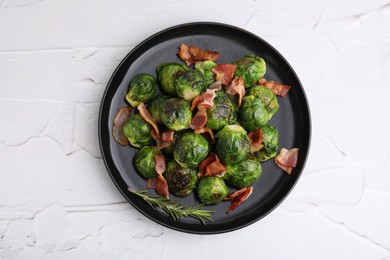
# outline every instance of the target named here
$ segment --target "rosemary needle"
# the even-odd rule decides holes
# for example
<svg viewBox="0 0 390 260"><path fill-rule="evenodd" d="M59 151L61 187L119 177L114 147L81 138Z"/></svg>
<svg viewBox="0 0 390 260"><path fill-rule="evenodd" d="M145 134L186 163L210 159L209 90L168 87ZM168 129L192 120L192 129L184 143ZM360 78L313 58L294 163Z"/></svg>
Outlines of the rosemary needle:
<svg viewBox="0 0 390 260"><path fill-rule="evenodd" d="M176 202L161 196L148 196L145 191L134 191L129 188L128 187L128 191L140 197L148 204L154 209L161 208L172 217L175 221L182 217L191 217L199 220L205 225L207 220L212 222L213 221L209 216L216 211L205 210L201 209L202 204L196 206L190 207Z"/></svg>

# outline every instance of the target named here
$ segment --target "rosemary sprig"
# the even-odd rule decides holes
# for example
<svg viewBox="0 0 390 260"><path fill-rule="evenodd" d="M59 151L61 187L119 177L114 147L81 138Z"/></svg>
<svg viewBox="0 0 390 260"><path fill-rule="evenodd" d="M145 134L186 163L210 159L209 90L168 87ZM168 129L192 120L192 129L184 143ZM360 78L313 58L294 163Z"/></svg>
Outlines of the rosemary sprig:
<svg viewBox="0 0 390 260"><path fill-rule="evenodd" d="M216 211L205 210L201 209L202 204L192 207L184 205L161 196L148 196L145 191L134 191L129 188L128 187L128 191L140 197L152 207L156 210L159 208L163 209L167 213L176 221L181 217L191 217L199 220L205 225L206 220L213 222L213 221L209 216Z"/></svg>

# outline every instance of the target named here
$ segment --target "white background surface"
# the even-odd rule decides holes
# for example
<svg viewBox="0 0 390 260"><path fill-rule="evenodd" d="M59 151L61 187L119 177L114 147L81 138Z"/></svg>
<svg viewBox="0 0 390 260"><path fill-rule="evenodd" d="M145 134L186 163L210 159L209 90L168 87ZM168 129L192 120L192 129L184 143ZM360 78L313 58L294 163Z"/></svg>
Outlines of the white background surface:
<svg viewBox="0 0 390 260"><path fill-rule="evenodd" d="M358 1L239 1L160 1L103 1L0 0L0 259L183 259L264 259L390 259L390 195L389 154L390 36L390 4L388 0ZM124 200L110 179L101 158L97 135L98 110L103 92L112 73L122 58L136 45L148 36L173 25L195 21L213 21L232 24L257 34L278 49L290 63L301 79L310 103L313 126L311 152L304 173L293 191L279 207L259 222L234 232L210 236L186 234L165 228L147 219Z"/></svg>

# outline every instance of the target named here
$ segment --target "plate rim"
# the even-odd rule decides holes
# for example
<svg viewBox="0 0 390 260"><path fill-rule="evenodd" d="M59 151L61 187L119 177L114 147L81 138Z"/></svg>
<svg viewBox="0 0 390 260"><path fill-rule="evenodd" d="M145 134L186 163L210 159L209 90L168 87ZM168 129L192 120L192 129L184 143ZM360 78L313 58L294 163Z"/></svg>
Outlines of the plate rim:
<svg viewBox="0 0 390 260"><path fill-rule="evenodd" d="M205 21L198 22L192 22L179 24L166 28L155 33L143 40L133 48L125 55L112 73L108 81L101 99L98 117L98 128L99 146L106 169L111 179L124 198L139 212L154 222L171 229L190 234L205 235L220 234L235 231L248 226L256 222L265 217L277 208L290 194L301 177L308 159L310 152L312 132L312 126L310 108L309 102L301 81L293 68L283 55L274 47L258 35L239 27L225 23ZM153 217L148 214L141 209L134 203L120 186L110 168L108 161L107 161L102 132L102 116L104 112L103 109L110 87L123 65L127 60L131 56L146 43L161 35L165 34L169 32L187 27L205 26L206 25L217 27L223 27L243 33L255 38L262 42L276 54L286 64L297 81L305 103L305 107L307 114L307 150L306 155L302 164L302 168L295 180L292 184L290 188L278 202L273 205L270 209L263 214L251 220L239 225L219 230L204 231L196 230L191 230L171 225Z"/></svg>

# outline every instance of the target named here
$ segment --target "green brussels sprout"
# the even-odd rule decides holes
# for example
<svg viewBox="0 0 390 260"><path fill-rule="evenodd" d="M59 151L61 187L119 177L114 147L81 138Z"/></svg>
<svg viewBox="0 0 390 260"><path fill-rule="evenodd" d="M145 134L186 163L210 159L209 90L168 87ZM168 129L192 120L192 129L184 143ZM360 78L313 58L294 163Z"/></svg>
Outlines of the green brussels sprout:
<svg viewBox="0 0 390 260"><path fill-rule="evenodd" d="M180 71L185 71L190 70L184 65L179 63L171 62L169 63L164 63L159 65L156 69L158 77L158 81L159 81L163 91L168 94L172 95L176 95L175 85L174 84L176 73Z"/></svg>
<svg viewBox="0 0 390 260"><path fill-rule="evenodd" d="M205 79L201 71L195 70L189 70L187 71L180 71L176 73L176 77L174 82L176 93L178 96L186 100L191 101L197 96L199 96L207 87L205 84Z"/></svg>
<svg viewBox="0 0 390 260"><path fill-rule="evenodd" d="M264 103L265 107L269 113L270 118L278 111L279 107L278 101L276 95L269 89L265 87L260 85L255 85L257 86L254 86L249 90L248 95L252 95L258 98Z"/></svg>
<svg viewBox="0 0 390 260"><path fill-rule="evenodd" d="M226 94L224 90L219 90L221 91L216 91L216 95L214 99L214 104L212 108L207 109L207 121L206 126L213 130L218 130L234 121L235 123L234 115L231 115L236 112L236 107L230 99L228 94Z"/></svg>
<svg viewBox="0 0 390 260"><path fill-rule="evenodd" d="M145 146L138 150L133 159L133 163L136 171L144 178L146 179L150 178L154 178L158 175L157 174L155 170L155 163L154 156L157 155L161 155L161 152L155 147L149 146Z"/></svg>
<svg viewBox="0 0 390 260"><path fill-rule="evenodd" d="M157 85L156 81L152 75L144 73L140 73L133 77L129 84L129 88L128 92L126 96L126 100L129 102L132 107L136 107L142 102L147 102L152 99L155 95L156 93Z"/></svg>
<svg viewBox="0 0 390 260"><path fill-rule="evenodd" d="M134 147L141 148L144 146L149 145L153 143L153 140L150 134L151 126L138 114L134 114L124 123L123 127L123 131L125 136L128 140L130 144L134 146Z"/></svg>
<svg viewBox="0 0 390 260"><path fill-rule="evenodd" d="M158 123L162 122L161 121L160 116L160 112L162 105L162 104L164 101L169 99L171 97L166 96L162 96L158 95L159 96L155 96L149 103L147 108L152 118Z"/></svg>
<svg viewBox="0 0 390 260"><path fill-rule="evenodd" d="M212 68L218 65L215 62L210 60L205 60L207 61L196 62L195 65L195 69L200 71L204 75L206 88L207 87L212 83L214 82L214 73L213 75Z"/></svg>
<svg viewBox="0 0 390 260"><path fill-rule="evenodd" d="M216 145L216 150L218 155L221 160L227 164L235 163L245 159L250 149L250 140L245 129L238 125L228 125L223 128L216 134L216 138L218 138Z"/></svg>
<svg viewBox="0 0 390 260"><path fill-rule="evenodd" d="M197 192L198 196L202 203L209 204L215 204L223 200L228 194L228 188L224 181L221 177L213 176L208 176L200 179L197 189Z"/></svg>
<svg viewBox="0 0 390 260"><path fill-rule="evenodd" d="M246 187L252 184L260 177L262 170L260 163L253 155L248 155L246 159L241 161L237 163L227 165L227 169L224 178L232 185L236 187L241 188Z"/></svg>
<svg viewBox="0 0 390 260"><path fill-rule="evenodd" d="M178 196L186 196L192 192L196 185L198 178L197 173L198 173L196 169L192 169L183 167L174 160L168 162L166 170L163 175L167 182L170 191L174 194Z"/></svg>
<svg viewBox="0 0 390 260"><path fill-rule="evenodd" d="M160 117L161 121L170 129L176 131L187 129L192 119L191 105L190 102L180 98L171 98L161 103Z"/></svg>
<svg viewBox="0 0 390 260"><path fill-rule="evenodd" d="M239 59L234 62L237 66L234 76L238 76L243 78L244 82L245 88L248 88L252 86L261 78L265 75L266 71L266 66L265 61L261 58L255 55L247 55Z"/></svg>
<svg viewBox="0 0 390 260"><path fill-rule="evenodd" d="M276 128L268 124L262 128L263 132L264 140L264 147L259 151L255 153L255 157L256 155L258 159L261 162L268 160L276 156L278 147L278 132Z"/></svg>
<svg viewBox="0 0 390 260"><path fill-rule="evenodd" d="M254 96L245 96L242 101L242 105L239 111L239 119L241 123L246 130L251 131L261 128L267 124L270 118L269 114L262 101Z"/></svg>
<svg viewBox="0 0 390 260"><path fill-rule="evenodd" d="M174 158L181 166L191 168L195 168L205 159L208 154L209 150L209 143L202 135L193 133L188 131L187 133L183 134L180 138L175 146L174 152L173 154Z"/></svg>

